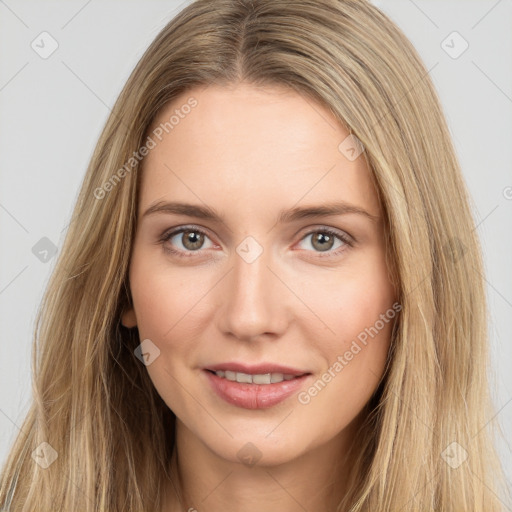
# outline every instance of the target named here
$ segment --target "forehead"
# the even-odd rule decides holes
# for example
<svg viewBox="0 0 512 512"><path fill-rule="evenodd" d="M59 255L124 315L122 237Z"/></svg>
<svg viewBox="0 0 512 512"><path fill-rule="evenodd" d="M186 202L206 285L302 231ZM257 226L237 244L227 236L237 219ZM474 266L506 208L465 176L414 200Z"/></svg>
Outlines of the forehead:
<svg viewBox="0 0 512 512"><path fill-rule="evenodd" d="M211 86L192 89L178 97L159 113L149 132L155 144L143 161L140 200L140 211L157 199L202 200L221 209L224 204L236 204L253 213L259 213L273 204L289 206L301 201L318 202L345 200L364 206L378 216L377 198L363 154L352 162L338 147L350 134L336 119L326 107L288 88L277 86L256 87L245 84L234 86Z"/></svg>

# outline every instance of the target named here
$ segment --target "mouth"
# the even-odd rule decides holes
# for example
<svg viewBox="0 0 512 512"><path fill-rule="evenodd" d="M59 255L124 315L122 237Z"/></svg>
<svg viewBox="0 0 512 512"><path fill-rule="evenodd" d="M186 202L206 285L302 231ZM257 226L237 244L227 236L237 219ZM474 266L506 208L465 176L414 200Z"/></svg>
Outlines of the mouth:
<svg viewBox="0 0 512 512"><path fill-rule="evenodd" d="M298 392L312 376L312 373L276 365L259 365L250 371L246 365L229 364L219 365L203 369L203 373L206 377L212 390L219 397L229 404L246 409L265 409L275 406Z"/></svg>

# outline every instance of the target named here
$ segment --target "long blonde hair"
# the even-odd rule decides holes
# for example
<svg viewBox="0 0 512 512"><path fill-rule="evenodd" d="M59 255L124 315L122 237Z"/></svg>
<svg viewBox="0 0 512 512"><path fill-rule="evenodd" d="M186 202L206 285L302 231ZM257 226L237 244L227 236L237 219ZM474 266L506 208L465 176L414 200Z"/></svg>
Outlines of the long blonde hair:
<svg viewBox="0 0 512 512"><path fill-rule="evenodd" d="M504 482L488 421L494 416L488 388L487 319L481 252L464 182L440 105L427 71L409 40L380 10L363 0L198 0L185 8L165 26L137 64L111 112L88 167L62 249L36 318L33 352L33 401L1 475L0 503L12 512L68 510L85 511L159 511L173 447L175 417L154 389L147 372L133 352L140 342L137 331L120 327L120 314L131 301L128 283L128 268L135 231L140 172L139 158L125 166L147 139L147 130L162 107L188 89L201 85L246 82L256 86L282 85L328 107L336 119L361 141L385 212L390 267L396 274L402 308L393 336L385 377L367 407L367 416L358 438L358 457L352 471L350 489L338 511L502 511L497 485ZM43 454L54 461L45 468L35 460Z"/></svg>

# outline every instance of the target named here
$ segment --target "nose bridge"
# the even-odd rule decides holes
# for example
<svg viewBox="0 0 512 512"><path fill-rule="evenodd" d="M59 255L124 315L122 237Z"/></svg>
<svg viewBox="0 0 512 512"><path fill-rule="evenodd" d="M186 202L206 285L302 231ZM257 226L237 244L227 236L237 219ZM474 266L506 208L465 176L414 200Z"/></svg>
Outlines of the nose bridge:
<svg viewBox="0 0 512 512"><path fill-rule="evenodd" d="M248 339L264 334L278 334L286 322L285 289L270 269L272 265L271 251L266 249L252 237L247 237L237 246L236 251L233 255L233 268L221 293L225 293L225 298L221 300L222 327L225 333L230 333L241 339Z"/></svg>

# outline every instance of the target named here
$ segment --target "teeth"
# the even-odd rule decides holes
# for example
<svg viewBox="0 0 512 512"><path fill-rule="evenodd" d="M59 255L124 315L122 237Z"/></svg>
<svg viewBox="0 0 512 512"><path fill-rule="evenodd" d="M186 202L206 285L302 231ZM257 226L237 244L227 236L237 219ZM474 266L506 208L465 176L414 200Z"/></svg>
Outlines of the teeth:
<svg viewBox="0 0 512 512"><path fill-rule="evenodd" d="M253 376L249 374L241 373L236 372L236 381L240 383L252 383L253 379Z"/></svg>
<svg viewBox="0 0 512 512"><path fill-rule="evenodd" d="M225 371L225 378L231 381L236 381L236 372L230 371Z"/></svg>
<svg viewBox="0 0 512 512"><path fill-rule="evenodd" d="M292 380L296 376L287 374L279 373L255 374L255 375L238 372L231 371L225 370L227 371L217 371L215 372L218 377L225 378L231 381L235 381L241 383L267 384L274 383L279 383L285 380Z"/></svg>
<svg viewBox="0 0 512 512"><path fill-rule="evenodd" d="M257 374L252 376L252 382L255 384L269 384L273 381L272 380L271 374ZM280 382L279 380L276 382Z"/></svg>

